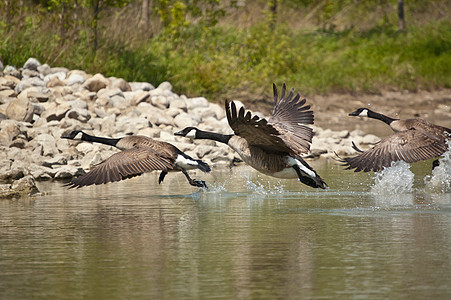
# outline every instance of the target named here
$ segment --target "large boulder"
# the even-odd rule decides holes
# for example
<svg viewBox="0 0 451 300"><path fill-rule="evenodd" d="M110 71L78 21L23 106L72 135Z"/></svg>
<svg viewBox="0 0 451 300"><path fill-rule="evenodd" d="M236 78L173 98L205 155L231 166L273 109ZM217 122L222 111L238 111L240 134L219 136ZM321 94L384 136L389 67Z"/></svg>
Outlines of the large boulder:
<svg viewBox="0 0 451 300"><path fill-rule="evenodd" d="M33 58L29 58L24 65L23 68L26 69L34 71L38 71L38 67L42 65L40 63L37 59Z"/></svg>
<svg viewBox="0 0 451 300"><path fill-rule="evenodd" d="M31 122L33 118L34 108L31 102L28 98L17 98L9 103L7 107L5 112L9 119L17 120L18 121Z"/></svg>
<svg viewBox="0 0 451 300"><path fill-rule="evenodd" d="M8 199L25 197L33 195L40 192L36 186L35 179L30 175L13 182L12 184L0 184L0 199Z"/></svg>
<svg viewBox="0 0 451 300"><path fill-rule="evenodd" d="M107 87L109 83L108 79L105 78L102 74L98 73L92 77L87 80L83 83L83 87L92 92L97 92L102 89Z"/></svg>

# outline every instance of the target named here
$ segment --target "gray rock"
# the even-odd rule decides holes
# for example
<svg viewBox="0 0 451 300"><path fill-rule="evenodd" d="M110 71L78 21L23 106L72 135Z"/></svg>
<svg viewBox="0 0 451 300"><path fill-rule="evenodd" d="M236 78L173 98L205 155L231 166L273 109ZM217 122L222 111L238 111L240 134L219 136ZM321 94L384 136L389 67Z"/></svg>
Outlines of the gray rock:
<svg viewBox="0 0 451 300"><path fill-rule="evenodd" d="M52 67L50 71L50 74L59 73L61 72L65 74L69 74L68 73L70 70L68 68L62 67Z"/></svg>
<svg viewBox="0 0 451 300"><path fill-rule="evenodd" d="M102 118L104 118L108 116L108 115L104 109L100 107L96 107L95 109L94 107L94 113L95 113L97 117Z"/></svg>
<svg viewBox="0 0 451 300"><path fill-rule="evenodd" d="M25 176L24 171L23 169L10 169L10 167L6 168L1 168L0 171L0 183L10 183L14 181L24 177Z"/></svg>
<svg viewBox="0 0 451 300"><path fill-rule="evenodd" d="M86 123L91 117L90 113L87 109L79 108L74 108L67 111L67 112L65 116L68 118L75 119L83 123Z"/></svg>
<svg viewBox="0 0 451 300"><path fill-rule="evenodd" d="M110 78L111 84L111 88L115 88L119 89L124 92L127 91L131 91L132 89L129 83L124 80L125 79L119 78Z"/></svg>
<svg viewBox="0 0 451 300"><path fill-rule="evenodd" d="M73 178L73 177L82 175L86 173L82 168L71 166L62 166L62 167L55 169L56 174L55 172L54 178L60 180L68 179Z"/></svg>
<svg viewBox="0 0 451 300"><path fill-rule="evenodd" d="M73 100L68 103L71 107L71 108L76 109L88 109L88 103L86 101L79 99L75 99L77 100Z"/></svg>
<svg viewBox="0 0 451 300"><path fill-rule="evenodd" d="M65 106L61 106L61 105L56 108L57 109L47 110L41 114L41 117L45 118L47 122L49 122L53 120L61 121L66 115L66 114L71 108L71 107L67 105Z"/></svg>
<svg viewBox="0 0 451 300"><path fill-rule="evenodd" d="M33 58L29 58L26 62L23 67L25 69L36 71L38 71L38 67L42 65L41 64L37 59Z"/></svg>
<svg viewBox="0 0 451 300"><path fill-rule="evenodd" d="M380 140L380 138L376 136L371 134L368 134L364 136L361 142L363 144L375 144L379 142Z"/></svg>
<svg viewBox="0 0 451 300"><path fill-rule="evenodd" d="M197 125L201 122L200 121L197 116L194 116L190 114L186 113L181 113L174 118L174 123L178 128L182 129L186 127L193 126L199 126Z"/></svg>
<svg viewBox="0 0 451 300"><path fill-rule="evenodd" d="M155 106L162 109L165 109L169 107L169 101L167 97L160 95L156 96L151 96L151 103Z"/></svg>
<svg viewBox="0 0 451 300"><path fill-rule="evenodd" d="M25 78L36 77L40 78L41 76L41 75L38 71L27 69L23 69L22 74L22 76L25 80Z"/></svg>
<svg viewBox="0 0 451 300"><path fill-rule="evenodd" d="M34 86L37 87L45 87L45 84L43 80L37 77L28 77L30 78L25 78L23 79L16 85L15 90L17 94L19 94L25 90L29 88Z"/></svg>
<svg viewBox="0 0 451 300"><path fill-rule="evenodd" d="M5 120L0 123L0 145L9 146L11 143L21 132L17 123L17 121L13 120Z"/></svg>
<svg viewBox="0 0 451 300"><path fill-rule="evenodd" d="M170 82L164 81L166 82L163 82L156 88L163 91L166 90L167 90L171 91L172 89L172 84Z"/></svg>
<svg viewBox="0 0 451 300"><path fill-rule="evenodd" d="M19 71L13 66L8 65L4 68L3 73L5 75L9 75L20 79L22 77L20 71Z"/></svg>
<svg viewBox="0 0 451 300"><path fill-rule="evenodd" d="M83 83L83 87L92 92L97 92L102 89L107 87L109 82L108 81L102 74L98 73L92 77L87 80Z"/></svg>
<svg viewBox="0 0 451 300"><path fill-rule="evenodd" d="M2 89L6 87L10 89L14 90L16 85L20 82L20 79L17 78L9 75L4 75L6 76L0 77L0 86L4 87Z"/></svg>
<svg viewBox="0 0 451 300"><path fill-rule="evenodd" d="M32 176L27 176L15 181L9 185L0 185L0 198L7 199L26 197L31 196L39 192L34 179Z"/></svg>
<svg viewBox="0 0 451 300"><path fill-rule="evenodd" d="M56 76L55 76L53 77L52 77L47 81L46 86L49 88L61 86L65 86L66 84L65 82L61 80Z"/></svg>
<svg viewBox="0 0 451 300"><path fill-rule="evenodd" d="M32 167L31 165L29 172L32 177L36 179L34 180L43 181L50 180L54 177L55 173L55 171L51 168L43 166L41 166L33 165Z"/></svg>
<svg viewBox="0 0 451 300"><path fill-rule="evenodd" d="M181 98L177 98L169 102L169 108L171 109L175 108L176 109L180 109L185 112L187 112L187 105L185 100Z"/></svg>
<svg viewBox="0 0 451 300"><path fill-rule="evenodd" d="M129 105L130 107L130 102L125 99L125 98L118 95L116 95L109 98L109 104L113 107L119 108L121 110L126 109Z"/></svg>
<svg viewBox="0 0 451 300"><path fill-rule="evenodd" d="M147 127L139 130L137 134L140 135L146 136L152 138L160 138L160 130L156 128Z"/></svg>
<svg viewBox="0 0 451 300"><path fill-rule="evenodd" d="M0 103L4 102L4 99L7 98L17 97L17 96L16 92L12 89L2 89L4 90L0 90Z"/></svg>
<svg viewBox="0 0 451 300"><path fill-rule="evenodd" d="M33 102L46 102L53 97L53 95L49 93L45 93L38 91L27 91L27 97Z"/></svg>
<svg viewBox="0 0 451 300"><path fill-rule="evenodd" d="M44 64L42 65L41 65L37 67L37 71L41 74L45 76L51 73L52 70L51 69L49 65L48 64Z"/></svg>
<svg viewBox="0 0 451 300"><path fill-rule="evenodd" d="M43 79L45 84L49 84L47 83L52 79L56 78L61 81L65 80L66 76L66 73L62 72L57 72L59 73L48 73Z"/></svg>
<svg viewBox="0 0 451 300"><path fill-rule="evenodd" d="M154 90L155 88L152 84L145 82L130 82L129 84L131 88L132 91L142 90L143 91L147 91Z"/></svg>
<svg viewBox="0 0 451 300"><path fill-rule="evenodd" d="M150 101L150 94L147 92L146 91L138 90L139 91L125 92L124 93L124 97L129 100L130 105L131 105L135 106L142 102Z"/></svg>
<svg viewBox="0 0 451 300"><path fill-rule="evenodd" d="M42 165L46 167L53 168L54 166L67 165L67 158L60 154L52 158L47 159L43 161Z"/></svg>
<svg viewBox="0 0 451 300"><path fill-rule="evenodd" d="M66 85L71 86L77 84L81 84L85 83L86 80L84 76L80 74L76 73L74 73L64 80L64 81Z"/></svg>
<svg viewBox="0 0 451 300"><path fill-rule="evenodd" d="M209 105L208 100L203 97L198 97L194 98L191 98L187 100L187 104L188 110L191 110L195 108L202 107L208 107Z"/></svg>
<svg viewBox="0 0 451 300"><path fill-rule="evenodd" d="M337 132L337 136L340 138L345 139L343 138L348 138L350 136L350 132L347 130L343 130L339 132Z"/></svg>
<svg viewBox="0 0 451 300"><path fill-rule="evenodd" d="M201 145L197 147L196 148L196 156L201 159L202 158L211 153L214 149L214 147L212 146L205 145Z"/></svg>
<svg viewBox="0 0 451 300"><path fill-rule="evenodd" d="M32 103L27 99L19 99L19 98L10 102L7 107L5 112L9 119L13 119L18 121L31 122L33 118L33 114L34 110Z"/></svg>
<svg viewBox="0 0 451 300"><path fill-rule="evenodd" d="M170 133L165 131L161 131L160 134L160 140L168 142L172 142L175 141L175 137L174 135Z"/></svg>

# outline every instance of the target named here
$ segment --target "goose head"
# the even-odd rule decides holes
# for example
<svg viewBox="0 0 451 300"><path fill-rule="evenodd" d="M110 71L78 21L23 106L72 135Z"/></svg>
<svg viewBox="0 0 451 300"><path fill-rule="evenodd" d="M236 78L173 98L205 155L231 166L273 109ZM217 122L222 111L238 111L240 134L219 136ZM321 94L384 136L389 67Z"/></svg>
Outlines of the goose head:
<svg viewBox="0 0 451 300"><path fill-rule="evenodd" d="M197 136L198 131L200 130L194 127L187 127L182 130L174 133L174 135L179 136L183 136L188 138L195 139Z"/></svg>
<svg viewBox="0 0 451 300"><path fill-rule="evenodd" d="M360 108L355 111L351 113L349 113L349 116L355 116L364 117L368 117L368 112L370 112L370 110L366 108Z"/></svg>
<svg viewBox="0 0 451 300"><path fill-rule="evenodd" d="M84 133L80 130L74 130L67 134L64 134L60 137L62 138L76 140L81 140Z"/></svg>

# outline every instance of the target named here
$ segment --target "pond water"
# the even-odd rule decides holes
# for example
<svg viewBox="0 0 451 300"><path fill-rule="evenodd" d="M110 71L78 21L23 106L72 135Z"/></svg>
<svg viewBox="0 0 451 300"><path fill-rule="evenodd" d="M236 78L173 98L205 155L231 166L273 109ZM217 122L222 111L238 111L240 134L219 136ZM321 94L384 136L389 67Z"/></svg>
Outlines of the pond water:
<svg viewBox="0 0 451 300"><path fill-rule="evenodd" d="M392 174L383 174L384 178L375 178L374 173L357 173L346 171L336 163L319 160L310 163L330 186L329 190L314 190L294 180L279 180L262 175L243 165L230 169L216 169L210 174L193 174L209 183L209 190L200 190L189 185L182 174L167 174L164 184L158 185L158 173L152 173L118 183L67 191L59 182L42 182L38 187L46 194L28 199L0 201L0 299L297 299L378 298L451 299L451 191L425 183L424 178L431 174L431 161L415 164L410 168L400 164Z"/></svg>

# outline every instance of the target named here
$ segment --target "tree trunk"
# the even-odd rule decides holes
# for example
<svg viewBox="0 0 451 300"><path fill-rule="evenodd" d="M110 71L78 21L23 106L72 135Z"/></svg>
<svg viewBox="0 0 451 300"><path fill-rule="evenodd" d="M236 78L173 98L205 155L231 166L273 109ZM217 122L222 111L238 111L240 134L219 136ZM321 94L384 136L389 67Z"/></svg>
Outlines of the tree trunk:
<svg viewBox="0 0 451 300"><path fill-rule="evenodd" d="M98 25L99 13L100 9L99 2L101 0L95 0L92 5L93 13L92 27L94 40L93 41L93 45L94 51L96 51L98 46Z"/></svg>
<svg viewBox="0 0 451 300"><path fill-rule="evenodd" d="M61 44L64 44L66 37L65 23L66 5L65 0L62 0L61 7L60 25L60 32Z"/></svg>
<svg viewBox="0 0 451 300"><path fill-rule="evenodd" d="M150 0L142 0L142 13L140 22L140 26L145 33L147 34L149 31L149 4Z"/></svg>
<svg viewBox="0 0 451 300"><path fill-rule="evenodd" d="M6 32L9 32L11 28L12 24L11 25L12 21L11 19L12 11L12 0L7 0L6 3Z"/></svg>
<svg viewBox="0 0 451 300"><path fill-rule="evenodd" d="M275 28L275 27L277 19L277 0L271 0L269 1L270 11L270 27L273 31Z"/></svg>
<svg viewBox="0 0 451 300"><path fill-rule="evenodd" d="M398 0L398 30L403 31L405 30L405 26L404 11L404 0Z"/></svg>

